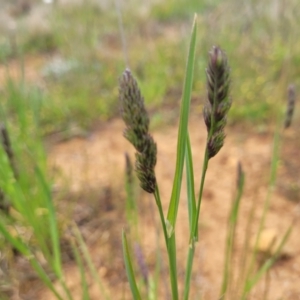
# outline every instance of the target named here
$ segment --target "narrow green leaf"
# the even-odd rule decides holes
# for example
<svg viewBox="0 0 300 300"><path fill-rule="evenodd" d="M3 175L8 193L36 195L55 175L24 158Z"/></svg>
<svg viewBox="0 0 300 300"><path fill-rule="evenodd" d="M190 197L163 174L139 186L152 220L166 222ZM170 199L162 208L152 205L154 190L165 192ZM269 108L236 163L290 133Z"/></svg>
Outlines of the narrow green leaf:
<svg viewBox="0 0 300 300"><path fill-rule="evenodd" d="M172 300L177 300L179 299L178 292L177 266L176 251L176 241L175 234L176 233L172 234L170 238L169 237L168 248L169 263L170 271L171 288L172 290Z"/></svg>
<svg viewBox="0 0 300 300"><path fill-rule="evenodd" d="M50 290L51 290L58 300L63 300L63 298L59 295L48 276L44 270L40 265L38 261L27 246L21 239L13 237L8 231L5 226L3 222L0 221L0 231L1 233L7 241L23 255L29 260L32 266L37 273L39 277L49 289Z"/></svg>
<svg viewBox="0 0 300 300"><path fill-rule="evenodd" d="M192 271L194 259L195 249L195 243L192 243L189 248L187 262L186 272L185 276L184 289L183 299L186 300L188 300L189 299L189 295L191 282Z"/></svg>
<svg viewBox="0 0 300 300"><path fill-rule="evenodd" d="M13 237L6 228L6 227L2 220L0 222L0 231L1 233L7 241L23 255L26 256L30 256L31 254L31 253L27 246L21 239Z"/></svg>
<svg viewBox="0 0 300 300"><path fill-rule="evenodd" d="M81 279L82 292L82 296L81 299L84 300L90 300L90 297L88 291L88 283L87 283L85 271L82 259L78 249L79 249L76 244L72 242L72 248L75 255L76 262L78 267L79 267Z"/></svg>
<svg viewBox="0 0 300 300"><path fill-rule="evenodd" d="M72 229L72 230L81 249L82 253L83 256L94 281L97 283L103 299L107 300L111 299L108 294L106 290L105 290L98 273L96 268L92 261L92 260L86 245L80 232L76 224L74 222Z"/></svg>
<svg viewBox="0 0 300 300"><path fill-rule="evenodd" d="M122 238L123 252L125 265L126 271L130 286L131 290L134 300L140 300L141 298L136 282L132 265L130 256L129 249L125 232L124 233L124 229L122 233Z"/></svg>
<svg viewBox="0 0 300 300"><path fill-rule="evenodd" d="M178 209L181 186L186 146L187 133L188 129L188 122L193 78L194 63L196 42L197 26L197 16L195 15L193 24L188 57L187 65L186 70L185 81L183 89L183 94L181 106L179 127L177 143L177 148L176 169L174 178L173 185L172 193L167 218L170 229L168 235L171 236L173 232L175 227Z"/></svg>
<svg viewBox="0 0 300 300"><path fill-rule="evenodd" d="M45 194L45 198L48 211L50 230L52 243L53 257L53 267L55 271L57 276L61 279L63 277L60 246L60 241L59 232L57 224L55 209L53 203L50 190L48 185L41 171L38 166L37 167L36 165L35 170L36 175L40 182L42 186L44 194Z"/></svg>
<svg viewBox="0 0 300 300"><path fill-rule="evenodd" d="M235 196L233 200L228 222L227 237L227 241L225 255L225 261L223 271L223 280L220 295L220 299L223 299L227 292L232 280L233 276L232 263L234 252L233 250L235 242L236 229L239 211L240 203L242 198L245 180L245 176L240 163L239 163L238 168L237 191Z"/></svg>
<svg viewBox="0 0 300 300"><path fill-rule="evenodd" d="M289 227L286 232L274 255L265 262L253 277L252 279L247 282L245 289L246 295L249 293L261 278L274 264L278 258L279 255L282 250L282 249L291 233L294 225L294 221Z"/></svg>
<svg viewBox="0 0 300 300"><path fill-rule="evenodd" d="M193 164L191 147L189 135L188 133L186 144L186 166L187 186L188 208L190 231L192 235L193 225L195 221L194 219L196 216L196 203L194 183L194 177ZM195 249L195 244L192 242L189 247L186 269L183 300L188 300L189 296L190 287L192 271L194 257Z"/></svg>
<svg viewBox="0 0 300 300"><path fill-rule="evenodd" d="M193 163L192 156L191 146L190 141L189 134L187 135L186 152L186 169L187 183L188 209L189 219L190 229L191 233L192 231L193 220L196 215L196 200L195 196L194 179Z"/></svg>

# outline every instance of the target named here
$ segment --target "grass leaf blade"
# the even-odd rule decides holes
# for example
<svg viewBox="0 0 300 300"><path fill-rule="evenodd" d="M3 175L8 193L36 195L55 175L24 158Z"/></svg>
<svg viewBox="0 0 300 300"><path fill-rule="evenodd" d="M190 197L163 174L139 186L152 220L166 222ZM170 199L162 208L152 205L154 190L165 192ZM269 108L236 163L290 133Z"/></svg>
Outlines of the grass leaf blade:
<svg viewBox="0 0 300 300"><path fill-rule="evenodd" d="M198 16L195 16L193 24L188 57L183 94L181 106L179 127L177 143L177 148L176 169L173 184L172 194L167 217L169 228L169 235L170 237L175 227L179 202L184 162L186 146L187 135L188 129L188 123L190 104L192 86L193 80L193 76L195 53L196 43L197 25L196 21Z"/></svg>
<svg viewBox="0 0 300 300"><path fill-rule="evenodd" d="M124 259L127 276L130 284L130 286L133 297L134 300L141 300L141 298L136 282L134 274L130 256L129 249L125 232L123 229L122 236L122 240Z"/></svg>
<svg viewBox="0 0 300 300"><path fill-rule="evenodd" d="M243 295L247 295L253 288L265 273L271 268L278 258L279 255L282 249L290 235L293 229L294 223L294 221L289 227L286 232L274 255L265 262L253 277L253 278L246 283L245 292ZM246 299L245 296L244 297L243 299Z"/></svg>
<svg viewBox="0 0 300 300"><path fill-rule="evenodd" d="M59 294L52 283L48 276L44 270L41 266L36 258L30 251L26 244L24 244L22 240L14 237L9 233L5 226L1 221L0 224L0 231L4 238L23 255L29 260L32 266L37 273L39 277L47 287L51 290L58 300L63 300L63 299Z"/></svg>
<svg viewBox="0 0 300 300"><path fill-rule="evenodd" d="M59 231L57 226L57 222L55 210L52 200L51 193L49 189L49 187L43 175L41 170L36 165L35 170L36 175L40 182L42 186L45 196L46 203L49 214L49 223L52 242L53 255L54 257L53 266L57 276L61 279L63 277L61 257L60 242Z"/></svg>
<svg viewBox="0 0 300 300"><path fill-rule="evenodd" d="M194 179L194 175L193 164L191 146L190 141L189 134L187 135L186 152L186 174L187 178L188 208L190 229L190 231L192 230L193 220L195 216L196 210L196 201L195 194Z"/></svg>

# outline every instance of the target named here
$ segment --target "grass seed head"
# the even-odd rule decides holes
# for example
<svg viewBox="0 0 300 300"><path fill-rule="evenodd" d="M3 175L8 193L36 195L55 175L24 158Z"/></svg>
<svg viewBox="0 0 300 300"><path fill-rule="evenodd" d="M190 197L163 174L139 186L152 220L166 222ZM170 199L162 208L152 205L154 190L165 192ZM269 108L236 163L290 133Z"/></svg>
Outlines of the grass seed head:
<svg viewBox="0 0 300 300"><path fill-rule="evenodd" d="M220 150L224 144L225 134L223 130L219 130L221 131L217 131L214 135L209 138L207 142L208 156L210 158L214 157Z"/></svg>
<svg viewBox="0 0 300 300"><path fill-rule="evenodd" d="M208 157L211 158L216 155L223 146L225 137L224 130L226 124L228 112L231 106L231 100L228 95L229 94L230 80L230 71L225 53L218 47L214 46L209 53L209 62L206 70L207 84L207 89L208 101L204 107L203 112L204 120L207 128L208 134L207 146L208 152Z"/></svg>
<svg viewBox="0 0 300 300"><path fill-rule="evenodd" d="M155 143L152 137L149 133L149 118L144 105L144 99L141 94L140 90L136 81L132 75L129 69L126 69L123 74L119 82L119 97L122 117L126 125L126 128L124 134L125 138L134 146L137 152L136 155L136 162L135 166L141 187L147 192L152 193L155 191L156 183L156 179L154 169L156 164L157 148Z"/></svg>
<svg viewBox="0 0 300 300"><path fill-rule="evenodd" d="M289 127L290 127L291 124L294 111L295 108L296 94L295 86L292 83L288 88L287 106L286 116L284 126L285 129Z"/></svg>
<svg viewBox="0 0 300 300"><path fill-rule="evenodd" d="M14 154L11 143L9 133L5 125L4 124L0 124L0 137L1 143L8 158L14 175L17 180L18 176L18 172L16 167Z"/></svg>

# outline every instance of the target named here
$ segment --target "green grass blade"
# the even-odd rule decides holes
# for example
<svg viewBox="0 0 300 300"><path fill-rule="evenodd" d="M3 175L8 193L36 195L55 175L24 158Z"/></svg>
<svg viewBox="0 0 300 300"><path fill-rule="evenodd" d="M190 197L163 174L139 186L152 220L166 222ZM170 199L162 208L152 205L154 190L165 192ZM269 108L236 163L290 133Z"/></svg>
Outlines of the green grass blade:
<svg viewBox="0 0 300 300"><path fill-rule="evenodd" d="M190 232L192 232L194 221L195 216L196 218L196 203L194 183L194 177L193 164L191 146L190 142L189 133L187 137L186 150L186 170L187 182L188 210L189 218ZM185 276L184 293L183 299L188 300L189 296L190 287L192 271L194 257L195 249L195 244L191 243L189 248L187 262L186 272Z"/></svg>
<svg viewBox="0 0 300 300"><path fill-rule="evenodd" d="M265 262L253 277L253 278L246 283L244 298L242 299L246 299L246 296L253 288L261 278L274 264L278 258L279 255L282 249L290 235L294 226L294 221L289 227L286 232L274 255Z"/></svg>
<svg viewBox="0 0 300 300"><path fill-rule="evenodd" d="M7 241L23 255L26 256L30 256L31 254L31 253L27 246L23 243L21 239L13 237L6 228L5 224L3 223L3 219L1 215L0 227L0 231L1 233Z"/></svg>
<svg viewBox="0 0 300 300"><path fill-rule="evenodd" d="M49 223L51 240L52 242L52 252L51 263L55 272L55 273L59 280L65 292L68 299L71 300L72 296L69 289L66 285L65 278L64 280L63 274L61 256L60 240L59 231L57 224L56 214L51 194L49 187L41 170L38 166L35 166L35 173L38 180L41 185L42 190L48 212Z"/></svg>
<svg viewBox="0 0 300 300"><path fill-rule="evenodd" d="M169 259L170 277L172 293L172 300L178 300L178 287L177 272L177 268L176 249L176 243L175 234L176 233L172 234L168 241L168 253Z"/></svg>
<svg viewBox="0 0 300 300"><path fill-rule="evenodd" d="M76 224L73 224L73 232L80 247L84 258L86 262L91 274L94 281L98 284L101 294L105 300L109 300L110 298L108 295L106 290L105 290L95 266L92 261L86 245L78 228Z"/></svg>
<svg viewBox="0 0 300 300"><path fill-rule="evenodd" d="M48 211L50 231L52 243L53 259L53 267L55 271L57 276L61 279L63 276L62 268L60 242L59 231L57 226L57 222L55 210L52 199L50 190L48 185L40 169L39 169L36 165L35 170L36 175L42 186L43 191L45 195L45 199Z"/></svg>
<svg viewBox="0 0 300 300"><path fill-rule="evenodd" d="M177 300L178 298L178 292L177 275L177 271L176 250L176 245L175 234L171 235L171 236L168 240L168 236L167 229L162 208L160 196L158 187L156 184L155 192L154 194L158 210L160 215L161 223L163 229L164 237L168 253L170 276L171 287L172 293L172 298L173 300Z"/></svg>
<svg viewBox="0 0 300 300"><path fill-rule="evenodd" d="M189 221L190 227L190 231L192 230L193 220L195 216L196 210L196 201L195 194L194 179L194 175L193 164L191 146L190 141L189 134L187 135L186 152L186 173L187 179L188 207Z"/></svg>
<svg viewBox="0 0 300 300"><path fill-rule="evenodd" d="M37 273L39 277L47 287L51 290L58 300L63 300L63 299L56 290L48 276L28 247L18 238L13 237L8 231L2 221L0 221L0 231L1 233L7 241L23 255L29 260L32 266Z"/></svg>
<svg viewBox="0 0 300 300"><path fill-rule="evenodd" d="M228 223L227 237L227 241L225 255L225 261L223 271L224 271L223 275L223 279L220 296L220 299L225 299L228 289L232 283L231 282L233 276L231 268L234 252L233 254L233 249L235 242L236 229L239 210L244 188L245 176L240 163L239 162L238 169L237 191L233 200Z"/></svg>
<svg viewBox="0 0 300 300"><path fill-rule="evenodd" d="M134 274L130 256L129 249L125 232L123 229L122 236L122 240L124 259L127 276L130 284L130 286L133 297L134 300L141 300L141 298L136 282Z"/></svg>
<svg viewBox="0 0 300 300"><path fill-rule="evenodd" d="M189 298L190 287L191 283L192 269L194 260L195 248L195 243L191 243L189 248L187 262L186 272L185 276L184 289L183 299L186 300L190 299Z"/></svg>
<svg viewBox="0 0 300 300"><path fill-rule="evenodd" d="M86 276L82 259L78 249L79 249L76 244L72 242L72 248L75 255L76 262L80 272L82 289L82 295L81 299L84 300L90 300L90 297L88 291L88 284L86 278Z"/></svg>
<svg viewBox="0 0 300 300"><path fill-rule="evenodd" d="M280 132L281 120L278 116L277 127L274 134L272 150L271 165L270 176L268 188L266 198L264 204L262 215L260 219L259 225L256 236L255 241L254 247L255 251L252 253L249 266L246 272L246 276L245 285L242 290L243 290L243 296L247 291L247 286L246 286L251 279L251 275L254 269L257 252L256 250L261 233L265 224L266 218L268 212L270 207L272 194L274 190L276 183L277 173L279 161L280 145L280 141L281 137ZM241 298L244 299L244 296Z"/></svg>
<svg viewBox="0 0 300 300"><path fill-rule="evenodd" d="M177 143L177 148L176 169L173 184L172 194L167 217L169 230L168 234L171 236L173 232L175 227L178 209L181 186L186 146L187 135L188 131L188 123L190 104L191 95L193 79L193 75L196 43L197 26L196 22L197 18L196 14L193 23L192 31L189 49L187 65L186 70L185 81L183 90L183 94L181 106L179 127Z"/></svg>

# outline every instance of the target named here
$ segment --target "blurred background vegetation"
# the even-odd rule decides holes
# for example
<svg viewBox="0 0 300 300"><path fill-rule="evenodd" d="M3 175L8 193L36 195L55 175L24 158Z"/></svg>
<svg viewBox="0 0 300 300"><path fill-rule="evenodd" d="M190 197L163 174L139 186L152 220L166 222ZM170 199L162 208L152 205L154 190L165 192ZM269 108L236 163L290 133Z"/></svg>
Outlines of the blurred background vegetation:
<svg viewBox="0 0 300 300"><path fill-rule="evenodd" d="M160 122L161 118L161 108L165 108L176 117L176 111L181 95L190 27L194 13L199 14L199 30L195 81L193 99L194 110L201 112L206 93L205 80L205 67L208 50L214 45L219 45L227 52L232 70L232 97L235 103L232 109L229 122L261 125L270 120L284 102L287 85L292 82L300 86L300 42L298 30L298 22L300 18L300 8L297 0L284 1L280 0L249 1L233 0L188 0L148 1L126 0L119 3L123 19L130 68L139 80L147 105ZM25 98L34 90L40 103L41 113L40 128L44 135L76 127L85 130L118 114L118 95L117 80L125 67L125 63L118 21L118 13L114 1L98 0L15 0L0 2L1 12L0 60L3 64L0 101L13 110L10 92L15 89L7 88L7 78L12 77L12 65L21 75L18 80L22 83L15 86L22 86L21 92Z"/></svg>

